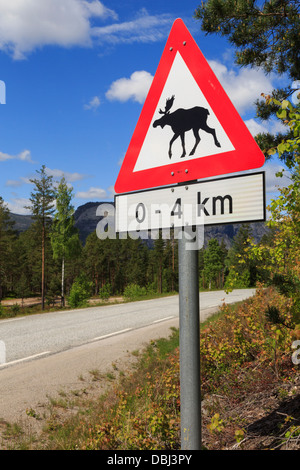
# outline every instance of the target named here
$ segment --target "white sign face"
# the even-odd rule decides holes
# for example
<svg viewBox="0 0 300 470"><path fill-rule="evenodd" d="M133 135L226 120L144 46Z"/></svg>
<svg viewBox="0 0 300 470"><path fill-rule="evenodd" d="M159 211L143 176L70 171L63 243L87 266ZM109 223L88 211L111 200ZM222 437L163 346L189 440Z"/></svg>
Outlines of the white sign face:
<svg viewBox="0 0 300 470"><path fill-rule="evenodd" d="M132 193L115 195L115 226L116 232L132 232L169 228L190 227L194 226L244 222L265 221L265 183L264 172L250 174L170 187Z"/></svg>
<svg viewBox="0 0 300 470"><path fill-rule="evenodd" d="M177 162L180 162L183 151L183 144L181 138L178 136L172 145L172 157L169 156L169 148L170 142L174 134L174 117L177 110L191 110L196 106L201 107L200 110L200 116L195 116L195 123L200 123L203 119L203 125L199 131L199 136L200 140L194 153L190 155L196 141L196 137L191 129L185 133L184 140L184 145L186 150L185 161L201 157L212 156L222 153L234 150L233 146L220 124L207 100L193 77L179 52L178 51L163 90L157 111L154 115L145 140L134 168L134 172L166 165L171 165ZM167 102L171 97L172 105L165 115L164 114ZM216 145L212 132L214 131L219 145ZM205 115L205 125L207 124L207 130L205 130L204 121L204 116L201 115L202 110Z"/></svg>

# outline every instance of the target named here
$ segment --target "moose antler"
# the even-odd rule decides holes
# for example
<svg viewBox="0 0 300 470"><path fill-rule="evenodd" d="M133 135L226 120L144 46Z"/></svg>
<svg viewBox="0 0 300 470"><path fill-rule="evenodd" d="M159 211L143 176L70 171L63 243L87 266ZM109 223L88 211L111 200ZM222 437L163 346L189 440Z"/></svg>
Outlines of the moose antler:
<svg viewBox="0 0 300 470"><path fill-rule="evenodd" d="M171 96L173 97L167 99L166 102L165 111L162 111L160 108L159 112L160 114L164 114L164 115L169 113L169 111L173 105L175 97L175 95Z"/></svg>

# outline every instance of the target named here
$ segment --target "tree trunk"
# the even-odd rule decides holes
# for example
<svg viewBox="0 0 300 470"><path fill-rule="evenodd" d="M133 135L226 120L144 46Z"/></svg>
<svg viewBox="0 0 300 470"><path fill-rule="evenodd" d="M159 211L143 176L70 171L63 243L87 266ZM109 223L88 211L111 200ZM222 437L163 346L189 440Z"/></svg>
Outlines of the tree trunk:
<svg viewBox="0 0 300 470"><path fill-rule="evenodd" d="M61 306L64 307L65 305L64 288L64 283L65 261L63 256L62 263L62 270L61 287Z"/></svg>
<svg viewBox="0 0 300 470"><path fill-rule="evenodd" d="M45 228L43 224L42 233L42 310L44 310L45 302Z"/></svg>
<svg viewBox="0 0 300 470"><path fill-rule="evenodd" d="M162 264L160 261L158 268L158 292L161 293L162 293Z"/></svg>

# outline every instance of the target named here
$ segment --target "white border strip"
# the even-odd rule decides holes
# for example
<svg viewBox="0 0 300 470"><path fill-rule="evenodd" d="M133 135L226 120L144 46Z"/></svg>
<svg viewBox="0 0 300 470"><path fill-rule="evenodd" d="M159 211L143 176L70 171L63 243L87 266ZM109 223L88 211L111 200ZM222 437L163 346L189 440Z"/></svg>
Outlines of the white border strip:
<svg viewBox="0 0 300 470"><path fill-rule="evenodd" d="M165 321L176 317L172 316L168 316L170 317L166 317L164 318L159 320L153 321L153 324Z"/></svg>
<svg viewBox="0 0 300 470"><path fill-rule="evenodd" d="M13 361L6 363L0 364L0 368L2 368L6 366L8 366L22 362L30 360L41 356L46 355L51 353L51 351L44 351L46 352L38 353L38 354L23 358Z"/></svg>
<svg viewBox="0 0 300 470"><path fill-rule="evenodd" d="M127 332L132 330L132 328L129 328L122 330L105 335L98 337L96 337L89 341L90 342L100 340L113 336Z"/></svg>

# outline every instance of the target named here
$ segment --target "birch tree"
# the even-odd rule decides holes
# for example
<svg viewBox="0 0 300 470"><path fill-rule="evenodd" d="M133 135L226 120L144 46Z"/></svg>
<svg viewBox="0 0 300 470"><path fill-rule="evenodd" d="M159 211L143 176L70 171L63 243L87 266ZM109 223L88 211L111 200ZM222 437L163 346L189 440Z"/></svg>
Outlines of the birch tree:
<svg viewBox="0 0 300 470"><path fill-rule="evenodd" d="M56 210L53 221L52 230L50 236L54 259L61 259L61 305L65 306L65 287L64 283L65 277L65 261L80 253L81 247L78 231L74 225L74 208L71 202L73 196L72 193L73 188L68 186L64 176L58 186L56 193Z"/></svg>

